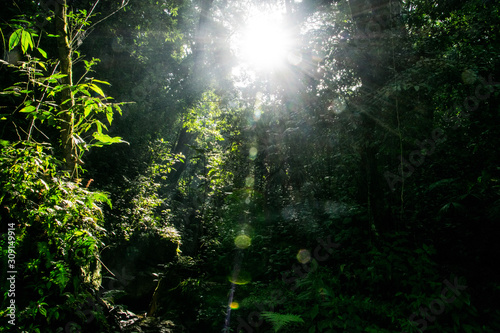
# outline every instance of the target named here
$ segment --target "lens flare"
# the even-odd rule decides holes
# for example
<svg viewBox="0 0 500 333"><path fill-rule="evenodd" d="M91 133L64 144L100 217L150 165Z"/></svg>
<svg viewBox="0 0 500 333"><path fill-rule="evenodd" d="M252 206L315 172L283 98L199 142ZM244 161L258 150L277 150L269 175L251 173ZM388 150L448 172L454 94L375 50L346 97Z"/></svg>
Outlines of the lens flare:
<svg viewBox="0 0 500 333"><path fill-rule="evenodd" d="M250 147L249 154L249 158L252 160L254 160L257 156L258 151L256 147L252 147L251 149Z"/></svg>
<svg viewBox="0 0 500 333"><path fill-rule="evenodd" d="M233 275L228 277L228 280L232 283L236 285L244 285L250 283L251 279L251 275L248 272L244 271L239 271L238 274L233 274Z"/></svg>
<svg viewBox="0 0 500 333"><path fill-rule="evenodd" d="M299 251L297 255L297 259L300 263L305 264L309 262L311 260L311 256L309 251L304 249L299 250Z"/></svg>
<svg viewBox="0 0 500 333"><path fill-rule="evenodd" d="M245 182L246 186L249 187L253 187L254 185L255 180L254 179L253 177L249 176L250 177L246 177Z"/></svg>
<svg viewBox="0 0 500 333"><path fill-rule="evenodd" d="M234 242L236 247L240 249L244 249L248 248L251 244L251 238L246 235L240 235L236 237Z"/></svg>

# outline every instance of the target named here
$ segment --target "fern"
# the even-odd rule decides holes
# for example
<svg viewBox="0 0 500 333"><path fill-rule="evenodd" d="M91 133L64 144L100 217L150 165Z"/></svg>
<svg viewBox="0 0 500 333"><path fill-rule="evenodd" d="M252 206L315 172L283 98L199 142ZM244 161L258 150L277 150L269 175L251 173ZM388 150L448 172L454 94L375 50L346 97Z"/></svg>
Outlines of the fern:
<svg viewBox="0 0 500 333"><path fill-rule="evenodd" d="M265 311L260 314L272 324L275 332L277 332L283 327L289 324L294 323L304 323L304 320L299 316L291 314L283 314Z"/></svg>

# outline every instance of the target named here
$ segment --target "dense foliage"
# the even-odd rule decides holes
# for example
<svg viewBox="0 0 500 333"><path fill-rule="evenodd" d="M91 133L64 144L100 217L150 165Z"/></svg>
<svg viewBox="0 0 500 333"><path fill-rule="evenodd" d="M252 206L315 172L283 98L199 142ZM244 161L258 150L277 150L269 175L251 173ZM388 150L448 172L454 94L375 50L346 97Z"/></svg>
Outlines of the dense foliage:
<svg viewBox="0 0 500 333"><path fill-rule="evenodd" d="M218 0L40 1L12 1L0 15L3 57L0 61L0 199L2 279L1 331L50 332L496 332L500 331L500 276L492 259L499 257L500 183L500 35L500 5L495 1L416 0L256 1ZM284 65L252 70L243 66L232 44L250 13L271 11L280 7L293 46Z"/></svg>

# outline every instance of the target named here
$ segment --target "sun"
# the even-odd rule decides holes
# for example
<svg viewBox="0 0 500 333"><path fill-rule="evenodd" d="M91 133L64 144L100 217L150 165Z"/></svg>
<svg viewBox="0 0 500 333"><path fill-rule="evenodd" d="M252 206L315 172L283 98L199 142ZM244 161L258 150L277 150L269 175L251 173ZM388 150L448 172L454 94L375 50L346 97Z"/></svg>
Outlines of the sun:
<svg viewBox="0 0 500 333"><path fill-rule="evenodd" d="M283 15L278 11L269 11L265 12L257 11L251 11L241 31L238 32L233 43L234 49L237 56L243 64L255 70L271 70L276 69L285 65L292 47L292 38L286 28L284 22Z"/></svg>
<svg viewBox="0 0 500 333"><path fill-rule="evenodd" d="M261 14L251 18L247 24L242 37L242 58L251 65L260 68L268 69L276 67L285 63L287 54L290 46L290 39L281 23L275 15L267 15Z"/></svg>

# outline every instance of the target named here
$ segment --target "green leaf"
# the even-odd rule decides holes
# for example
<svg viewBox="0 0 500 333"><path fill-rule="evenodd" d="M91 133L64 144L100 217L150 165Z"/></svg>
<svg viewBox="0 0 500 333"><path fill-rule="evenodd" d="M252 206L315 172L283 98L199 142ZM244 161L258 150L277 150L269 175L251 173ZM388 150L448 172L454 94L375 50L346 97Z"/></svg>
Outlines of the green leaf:
<svg viewBox="0 0 500 333"><path fill-rule="evenodd" d="M91 95L88 91L84 89L82 89L78 90L78 91L89 97L91 97Z"/></svg>
<svg viewBox="0 0 500 333"><path fill-rule="evenodd" d="M318 314L319 312L319 305L317 304L312 308L311 313L311 319L313 319L313 321Z"/></svg>
<svg viewBox="0 0 500 333"><path fill-rule="evenodd" d="M264 318L271 322L276 333L277 332L281 329L281 328L290 324L297 323L304 323L304 320L299 316L291 314L283 314L266 311L263 311L261 314Z"/></svg>
<svg viewBox="0 0 500 333"><path fill-rule="evenodd" d="M93 195L94 200L108 204L111 209L112 207L112 203L108 196L104 193L100 192L94 192Z"/></svg>
<svg viewBox="0 0 500 333"><path fill-rule="evenodd" d="M115 104L114 107L118 112L121 116L122 114L122 109L120 108L121 107Z"/></svg>
<svg viewBox="0 0 500 333"><path fill-rule="evenodd" d="M86 106L84 109L84 117L88 117L88 116L91 112L92 111L92 107L90 106Z"/></svg>
<svg viewBox="0 0 500 333"><path fill-rule="evenodd" d="M62 78L68 75L64 74L57 73L57 74L52 75L46 78L46 82L47 81L51 83L56 83L58 79ZM60 85L62 86L57 86L53 89L60 88L61 91L64 86Z"/></svg>
<svg viewBox="0 0 500 333"><path fill-rule="evenodd" d="M109 82L95 79L93 79L92 82L95 82L108 85L111 85Z"/></svg>
<svg viewBox="0 0 500 333"><path fill-rule="evenodd" d="M113 118L113 117L112 113L106 113L106 116L109 123L111 125Z"/></svg>
<svg viewBox="0 0 500 333"><path fill-rule="evenodd" d="M14 47L18 45L21 39L21 34L22 36L23 29L19 29L13 32L9 39L9 51L13 49Z"/></svg>
<svg viewBox="0 0 500 333"><path fill-rule="evenodd" d="M47 69L44 62L38 62L38 65L44 69L44 70L48 70ZM39 51L41 50L39 49L38 49Z"/></svg>
<svg viewBox="0 0 500 333"><path fill-rule="evenodd" d="M41 305L40 303L38 308L40 313L41 314L46 317L47 313L46 309L42 307L43 304L47 304L46 303L42 303Z"/></svg>
<svg viewBox="0 0 500 333"><path fill-rule="evenodd" d="M450 183L452 183L458 179L456 178L448 178L437 181L429 186L428 190L431 191L436 188L439 187L446 185Z"/></svg>
<svg viewBox="0 0 500 333"><path fill-rule="evenodd" d="M20 110L19 112L25 113L29 113L34 111L35 109L36 111L36 107L29 105L31 106L27 106Z"/></svg>
<svg viewBox="0 0 500 333"><path fill-rule="evenodd" d="M97 93L103 97L105 97L105 95L101 88L94 84L89 84L89 88Z"/></svg>
<svg viewBox="0 0 500 333"><path fill-rule="evenodd" d="M38 52L45 58L47 58L47 54L43 49L39 48L37 48ZM42 66L42 67L46 68L43 66Z"/></svg>
<svg viewBox="0 0 500 333"><path fill-rule="evenodd" d="M113 118L113 111L111 106L107 106L106 109L106 116L109 123L111 125Z"/></svg>
<svg viewBox="0 0 500 333"><path fill-rule="evenodd" d="M22 31L21 40L21 46L23 53L26 53L28 49L29 48L33 49L33 43L31 34L28 31L24 30Z"/></svg>
<svg viewBox="0 0 500 333"><path fill-rule="evenodd" d="M110 137L109 135L97 132L96 132L94 133L93 134L94 138L99 142L99 144L105 145L109 145L115 143L125 142L126 141L122 141L121 137Z"/></svg>
<svg viewBox="0 0 500 333"><path fill-rule="evenodd" d="M31 24L31 22L26 20L20 19L13 19L10 21L15 22L29 24Z"/></svg>

